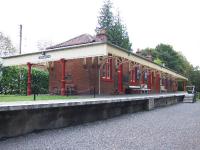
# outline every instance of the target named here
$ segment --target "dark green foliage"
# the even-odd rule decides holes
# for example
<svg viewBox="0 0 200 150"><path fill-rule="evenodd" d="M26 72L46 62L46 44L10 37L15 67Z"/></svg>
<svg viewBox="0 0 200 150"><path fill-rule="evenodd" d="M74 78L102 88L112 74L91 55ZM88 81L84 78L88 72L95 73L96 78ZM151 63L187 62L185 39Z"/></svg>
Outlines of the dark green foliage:
<svg viewBox="0 0 200 150"><path fill-rule="evenodd" d="M191 72L190 71L191 84L194 85L195 85L196 89L196 90L200 92L200 68L198 65L196 68L195 66Z"/></svg>
<svg viewBox="0 0 200 150"><path fill-rule="evenodd" d="M108 41L112 43L129 51L131 51L131 48L132 44L130 43L128 33L125 25L123 24L122 23L119 13L119 11L117 16L114 16L112 12L112 4L110 0L106 0L104 3L103 7L101 8L99 17L98 18L98 24L95 31L98 33L103 29L104 30L106 30L108 38Z"/></svg>
<svg viewBox="0 0 200 150"><path fill-rule="evenodd" d="M186 76L188 76L188 73L192 66L187 60L181 53L175 51L172 46L164 44L158 44L155 49L151 48L151 49L149 48L142 50L141 54L144 56L147 56L148 53L151 53L152 57L154 62L157 62L154 60L161 60L159 61L167 67L177 72L178 73L182 74Z"/></svg>
<svg viewBox="0 0 200 150"><path fill-rule="evenodd" d="M27 68L11 67L6 67L2 69L2 75L0 79L0 93L3 94L21 94L23 95L27 93ZM48 93L48 72L32 68L32 90L33 92L37 92L39 94L43 94ZM34 90L38 89L37 90L37 91Z"/></svg>
<svg viewBox="0 0 200 150"><path fill-rule="evenodd" d="M96 31L98 34L99 30L103 29L107 29L108 32L112 27L114 22L114 16L111 9L112 9L112 4L110 0L106 0L104 3L104 4L100 10L100 14L98 18L98 26L96 27Z"/></svg>
<svg viewBox="0 0 200 150"><path fill-rule="evenodd" d="M153 61L157 63L157 59L158 61L159 59L162 64L159 65L163 65L164 62L165 66L177 72L178 73L182 74L188 78L189 80L187 84L190 85L195 85L198 91L200 91L200 68L198 67L193 67L184 56L180 52L176 52L173 48L172 46L164 44L160 44L155 47L157 48L147 48L141 51L141 55L146 56L150 53L151 53L153 60ZM182 87L182 82L180 82L179 84L179 88L181 91Z"/></svg>
<svg viewBox="0 0 200 150"><path fill-rule="evenodd" d="M48 72L43 71L35 69L33 69L32 72L32 93L39 94L44 94L48 93L48 89L49 85L48 84L49 80L49 76Z"/></svg>

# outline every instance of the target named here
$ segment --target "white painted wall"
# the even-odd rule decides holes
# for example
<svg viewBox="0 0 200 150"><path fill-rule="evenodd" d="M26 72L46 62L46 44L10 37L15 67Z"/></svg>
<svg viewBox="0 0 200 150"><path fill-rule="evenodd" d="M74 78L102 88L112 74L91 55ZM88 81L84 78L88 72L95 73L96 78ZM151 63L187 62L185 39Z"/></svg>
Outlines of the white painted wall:
<svg viewBox="0 0 200 150"><path fill-rule="evenodd" d="M44 59L39 59L39 55L40 56L43 54L40 52L34 53L22 55L17 56L9 57L3 59L3 66L8 66L23 65L29 63L27 62L35 64L44 62L55 61L62 59L75 59L80 58L91 57L102 56L107 55L106 46L106 44L98 44L92 45L93 44L85 46L84 45L76 47L75 46L73 47L63 49L51 50L44 52L52 57Z"/></svg>

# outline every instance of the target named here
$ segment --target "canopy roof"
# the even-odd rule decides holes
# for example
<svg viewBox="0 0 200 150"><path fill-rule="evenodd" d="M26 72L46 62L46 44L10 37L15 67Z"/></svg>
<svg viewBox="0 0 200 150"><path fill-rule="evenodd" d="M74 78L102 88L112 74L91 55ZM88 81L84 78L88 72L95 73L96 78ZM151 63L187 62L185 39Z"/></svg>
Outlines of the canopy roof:
<svg viewBox="0 0 200 150"><path fill-rule="evenodd" d="M87 34L82 35L68 41L50 47L46 50L42 52L37 52L7 57L3 57L2 60L3 66L9 66L24 65L28 63L34 63L32 64L42 63L46 62L57 61L61 59L74 59L90 57L107 56L111 54L118 57L125 58L125 59L136 63L149 68L153 70L156 70L170 75L178 79L184 80L188 80L187 78L180 74L179 74L172 70L168 68L159 65L149 60L134 53L128 51L124 49L105 41L105 39L101 37L94 37ZM1 64L1 60L0 58L0 62Z"/></svg>

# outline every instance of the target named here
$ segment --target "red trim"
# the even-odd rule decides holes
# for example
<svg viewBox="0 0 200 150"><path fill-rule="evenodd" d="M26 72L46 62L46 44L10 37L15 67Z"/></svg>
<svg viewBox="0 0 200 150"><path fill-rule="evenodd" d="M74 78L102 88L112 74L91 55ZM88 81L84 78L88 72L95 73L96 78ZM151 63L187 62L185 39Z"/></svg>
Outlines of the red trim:
<svg viewBox="0 0 200 150"><path fill-rule="evenodd" d="M113 58L109 59L110 67L110 79L112 79L112 59Z"/></svg>
<svg viewBox="0 0 200 150"><path fill-rule="evenodd" d="M118 70L118 92L123 92L122 79L122 65L123 64L119 65Z"/></svg>
<svg viewBox="0 0 200 150"><path fill-rule="evenodd" d="M61 95L64 96L65 94L65 60L63 59L61 59L62 70L61 75Z"/></svg>
<svg viewBox="0 0 200 150"><path fill-rule="evenodd" d="M27 87L27 94L28 96L31 95L31 91L32 93L31 88L31 68L32 64L31 63L27 63L28 69L28 74Z"/></svg>
<svg viewBox="0 0 200 150"><path fill-rule="evenodd" d="M152 89L152 75L150 70L148 73L148 89Z"/></svg>
<svg viewBox="0 0 200 150"><path fill-rule="evenodd" d="M144 78L145 74L144 76L145 72L143 72L142 75L142 81L141 81L143 85L144 83Z"/></svg>
<svg viewBox="0 0 200 150"><path fill-rule="evenodd" d="M156 75L156 92L159 93L160 93L160 74L158 72Z"/></svg>

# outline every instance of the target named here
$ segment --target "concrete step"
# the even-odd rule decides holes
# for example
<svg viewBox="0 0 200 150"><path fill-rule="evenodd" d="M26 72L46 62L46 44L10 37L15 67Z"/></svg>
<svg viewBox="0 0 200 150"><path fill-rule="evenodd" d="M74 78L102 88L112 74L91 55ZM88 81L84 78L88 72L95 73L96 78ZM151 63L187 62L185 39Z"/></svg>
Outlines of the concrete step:
<svg viewBox="0 0 200 150"><path fill-rule="evenodd" d="M183 102L193 102L193 99L186 99L184 98Z"/></svg>

